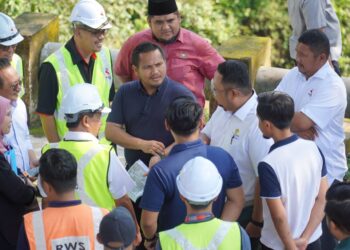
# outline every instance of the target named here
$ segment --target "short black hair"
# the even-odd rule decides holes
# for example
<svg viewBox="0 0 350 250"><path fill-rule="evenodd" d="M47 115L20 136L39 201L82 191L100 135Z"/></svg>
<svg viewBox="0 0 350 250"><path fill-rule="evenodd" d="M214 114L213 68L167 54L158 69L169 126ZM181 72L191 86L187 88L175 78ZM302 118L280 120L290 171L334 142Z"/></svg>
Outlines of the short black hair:
<svg viewBox="0 0 350 250"><path fill-rule="evenodd" d="M213 201L213 200L208 202L204 202L201 204L192 204L191 201L187 200L187 203L188 201L190 207L194 210L202 210L208 208L209 206Z"/></svg>
<svg viewBox="0 0 350 250"><path fill-rule="evenodd" d="M258 94L258 99L257 114L260 120L265 120L270 121L273 125L279 129L284 129L289 128L294 115L294 102L292 98L287 94L282 92L276 91L269 91L271 92L266 92Z"/></svg>
<svg viewBox="0 0 350 250"><path fill-rule="evenodd" d="M77 164L76 160L73 155L66 150L62 149L57 149L53 148L46 151L41 157L39 163L39 172L40 176L43 180L51 185L58 194L62 194L67 192L72 191L76 188L77 182Z"/></svg>
<svg viewBox="0 0 350 250"><path fill-rule="evenodd" d="M328 60L328 58L330 54L330 43L328 38L326 34L323 32L317 29L312 29L306 31L299 37L298 42L307 45L314 54L316 56L320 55L320 54L324 53Z"/></svg>
<svg viewBox="0 0 350 250"><path fill-rule="evenodd" d="M11 67L10 61L6 58L0 58L0 71L9 67ZM4 83L2 78L0 73L0 88L3 88Z"/></svg>
<svg viewBox="0 0 350 250"><path fill-rule="evenodd" d="M228 60L219 64L217 70L222 76L222 83L224 86L236 88L240 90L244 95L248 95L252 93L252 86L250 82L249 77L248 69L245 63L235 60Z"/></svg>
<svg viewBox="0 0 350 250"><path fill-rule="evenodd" d="M68 129L77 128L79 126L80 122L83 118L85 115L91 118L98 112L100 111L98 110L94 111L83 111L78 114L78 119L74 122L66 122L66 126ZM72 117L76 114L66 114L64 115L68 117Z"/></svg>
<svg viewBox="0 0 350 250"><path fill-rule="evenodd" d="M198 127L201 118L203 113L202 107L191 97L181 97L174 99L168 107L165 114L165 119L168 125L172 131L176 134L184 136L190 135L195 132Z"/></svg>
<svg viewBox="0 0 350 250"><path fill-rule="evenodd" d="M141 43L135 47L132 53L131 59L132 65L136 66L137 67L139 66L140 54L145 53L151 52L157 50L161 53L162 58L165 60L165 57L164 52L161 47L156 44L149 42L144 42L142 43Z"/></svg>
<svg viewBox="0 0 350 250"><path fill-rule="evenodd" d="M350 183L341 182L336 184L331 185L326 194L326 201L325 212L329 219L334 222L337 227L345 233L350 234Z"/></svg>

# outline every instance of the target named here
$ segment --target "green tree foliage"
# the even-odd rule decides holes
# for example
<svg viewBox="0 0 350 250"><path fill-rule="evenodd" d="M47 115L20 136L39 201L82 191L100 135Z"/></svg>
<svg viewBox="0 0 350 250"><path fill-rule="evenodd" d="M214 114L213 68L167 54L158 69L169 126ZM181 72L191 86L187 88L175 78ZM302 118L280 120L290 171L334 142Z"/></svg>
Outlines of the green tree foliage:
<svg viewBox="0 0 350 250"><path fill-rule="evenodd" d="M271 37L273 41L272 62L273 66L289 68L293 65L289 56L288 45L288 41L291 31L288 19L287 8L287 0L204 0L200 1L196 0L177 0L182 16L182 26L191 30L207 38L215 47L231 37L242 35L248 35L267 36ZM136 32L147 28L146 8L147 4L147 0L100 0L113 24L113 28L109 32L106 43L110 46L119 48L128 37ZM77 0L0 0L0 10L13 17L25 12L45 12L59 15L60 19L60 41L63 42L69 38L71 34L69 19L70 12ZM350 0L337 0L334 4L342 26L343 44L343 56L340 62L341 67L345 75L350 75L350 36L349 32L350 22Z"/></svg>

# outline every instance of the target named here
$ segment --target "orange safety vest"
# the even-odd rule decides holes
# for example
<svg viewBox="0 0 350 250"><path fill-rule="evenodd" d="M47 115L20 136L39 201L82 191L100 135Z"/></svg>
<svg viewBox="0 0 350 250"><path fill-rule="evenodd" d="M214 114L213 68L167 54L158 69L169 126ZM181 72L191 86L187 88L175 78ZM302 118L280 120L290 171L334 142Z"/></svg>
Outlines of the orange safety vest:
<svg viewBox="0 0 350 250"><path fill-rule="evenodd" d="M103 249L103 245L99 244L96 239L96 236L99 230L100 221L104 215L109 212L105 209L94 207L82 204L64 207L48 207L41 211L37 211L24 215L24 224L29 246L31 250L54 250L59 249L63 250L70 249Z"/></svg>

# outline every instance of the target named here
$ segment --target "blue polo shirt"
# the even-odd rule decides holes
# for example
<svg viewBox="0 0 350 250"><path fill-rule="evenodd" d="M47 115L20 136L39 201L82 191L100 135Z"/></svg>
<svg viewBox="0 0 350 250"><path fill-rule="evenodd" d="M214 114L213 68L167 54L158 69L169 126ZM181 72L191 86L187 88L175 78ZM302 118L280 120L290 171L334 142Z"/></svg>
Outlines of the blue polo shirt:
<svg viewBox="0 0 350 250"><path fill-rule="evenodd" d="M236 188L242 185L241 179L236 165L232 157L224 150L218 147L210 146L203 144L201 140L197 140L191 142L175 145L168 156L162 160L152 168L148 175L142 199L140 205L141 208L149 211L159 212L158 225L158 231L162 231L170 229L184 222L186 215L186 208L184 204L180 199L179 192L176 185L176 178L185 163L189 160L197 156L201 156L210 160L214 163L223 179L223 187L217 199L213 204L213 212L216 217L220 217L225 203L226 195L226 189Z"/></svg>
<svg viewBox="0 0 350 250"><path fill-rule="evenodd" d="M107 119L108 122L110 122L124 125L127 133L135 137L147 140L156 140L162 142L166 147L174 141L170 132L165 129L165 112L169 104L175 99L182 96L189 96L195 99L191 91L179 83L174 81L167 77L166 77L154 95L149 95L147 94L140 81L136 80L122 85L119 89L114 98L112 106L112 110ZM125 156L127 164L130 166L140 158L147 166L152 155L144 153L140 150L134 150L125 148Z"/></svg>

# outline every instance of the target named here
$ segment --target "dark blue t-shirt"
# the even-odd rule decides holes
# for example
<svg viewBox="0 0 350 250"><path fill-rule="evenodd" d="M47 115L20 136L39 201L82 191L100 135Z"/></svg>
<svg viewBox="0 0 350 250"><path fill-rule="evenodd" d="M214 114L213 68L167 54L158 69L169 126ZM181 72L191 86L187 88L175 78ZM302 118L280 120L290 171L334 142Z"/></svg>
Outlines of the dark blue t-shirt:
<svg viewBox="0 0 350 250"><path fill-rule="evenodd" d="M147 178L146 184L140 206L143 209L155 212L159 212L158 227L158 231L162 231L170 229L184 222L186 215L186 209L184 204L180 199L179 193L176 184L176 178L185 163L189 160L197 156L201 156L210 160L214 163L223 179L223 187L217 199L213 204L213 212L216 217L220 217L225 203L226 193L226 189L236 188L242 184L238 169L233 159L227 152L220 148L206 145L201 142L201 140L197 140L191 142L175 145L168 156L161 161L152 168Z"/></svg>
<svg viewBox="0 0 350 250"><path fill-rule="evenodd" d="M175 99L182 96L189 96L196 100L191 91L179 83L172 80L166 77L156 93L151 96L147 94L139 80L136 80L125 84L120 87L114 98L112 106L112 110L107 119L108 122L111 122L125 125L126 132L132 136L146 140L156 140L162 142L166 147L174 141L170 132L165 129L165 112L169 104ZM144 153L140 150L125 149L125 156L127 164L130 166L140 158L147 166L152 155Z"/></svg>

